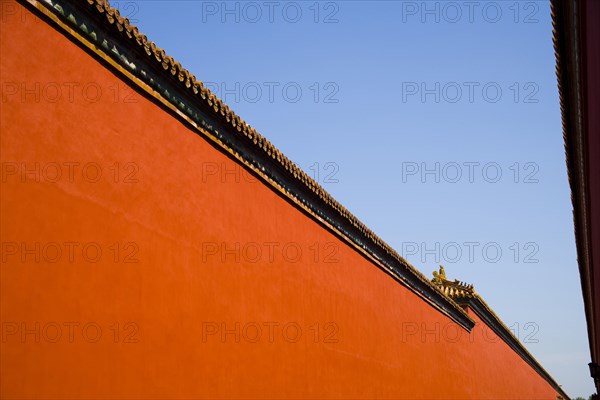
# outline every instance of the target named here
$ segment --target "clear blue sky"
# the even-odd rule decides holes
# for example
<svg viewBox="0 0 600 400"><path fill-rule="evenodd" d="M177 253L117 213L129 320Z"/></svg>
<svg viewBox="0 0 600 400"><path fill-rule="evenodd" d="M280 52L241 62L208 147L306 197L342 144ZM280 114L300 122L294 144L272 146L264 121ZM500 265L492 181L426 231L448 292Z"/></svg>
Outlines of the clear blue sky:
<svg viewBox="0 0 600 400"><path fill-rule="evenodd" d="M570 191L567 180L553 48L549 1L444 2L376 1L283 1L233 2L145 0L113 2L153 40L214 90L240 115L315 178L346 207L429 277L441 262L449 277L470 282L570 396L589 396L594 390L587 366L589 354L574 240Z"/></svg>

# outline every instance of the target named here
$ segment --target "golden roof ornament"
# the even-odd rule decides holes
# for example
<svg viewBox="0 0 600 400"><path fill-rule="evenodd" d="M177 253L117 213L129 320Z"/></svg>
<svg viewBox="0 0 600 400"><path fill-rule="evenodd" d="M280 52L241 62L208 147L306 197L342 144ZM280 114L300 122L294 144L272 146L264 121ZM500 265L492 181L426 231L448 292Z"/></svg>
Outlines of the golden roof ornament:
<svg viewBox="0 0 600 400"><path fill-rule="evenodd" d="M436 283L440 282L440 283L446 280L447 280L444 268L441 264L440 266L439 273L437 271L433 271L434 278L433 278L432 282Z"/></svg>
<svg viewBox="0 0 600 400"><path fill-rule="evenodd" d="M439 273L438 271L433 271L433 278L431 282L447 296L454 299L459 298L470 297L474 297L475 293L473 285L458 280L450 281L446 276L445 272L444 267L440 265Z"/></svg>

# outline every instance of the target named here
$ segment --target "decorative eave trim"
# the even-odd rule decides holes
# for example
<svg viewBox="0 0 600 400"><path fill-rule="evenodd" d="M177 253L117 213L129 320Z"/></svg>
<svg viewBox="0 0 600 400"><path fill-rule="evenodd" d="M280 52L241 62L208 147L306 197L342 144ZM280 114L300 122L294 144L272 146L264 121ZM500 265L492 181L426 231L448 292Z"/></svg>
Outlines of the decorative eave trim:
<svg viewBox="0 0 600 400"><path fill-rule="evenodd" d="M581 1L551 0L553 31L553 39L556 61L556 72L558 84L567 170L570 187L577 252L591 355L592 360L597 363L600 355L595 342L598 332L594 317L595 313L594 291L592 285L593 279L591 247L590 217L588 212L590 201L588 184L587 186L588 161L585 149L587 145L587 135L584 122L586 110L582 67L581 36Z"/></svg>
<svg viewBox="0 0 600 400"><path fill-rule="evenodd" d="M358 251L364 256L431 305L449 317L468 331L474 326L474 321L461 307L438 290L427 278L376 235L339 203L317 183L242 119L177 62L154 44L105 0L18 0L28 5L109 66L172 112L197 133L205 137L253 172L266 183Z"/></svg>

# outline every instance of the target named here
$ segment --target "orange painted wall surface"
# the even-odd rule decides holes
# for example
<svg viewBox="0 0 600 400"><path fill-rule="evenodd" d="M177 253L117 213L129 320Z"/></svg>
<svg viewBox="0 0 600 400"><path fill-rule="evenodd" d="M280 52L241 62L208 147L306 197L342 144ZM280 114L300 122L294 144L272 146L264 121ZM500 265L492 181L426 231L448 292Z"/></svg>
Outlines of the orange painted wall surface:
<svg viewBox="0 0 600 400"><path fill-rule="evenodd" d="M485 340L479 324L472 337L400 284L260 182L250 182L249 175L209 175L215 168L241 171L231 159L125 83L70 40L15 2L2 3L11 12L3 14L1 37L1 77L2 83L1 146L2 175L1 198L1 394L3 398L310 398L501 399L556 399L555 390L502 341ZM230 331L239 323L239 343L234 332L221 336L223 322ZM219 248L224 242L229 250L241 245L238 254L224 254ZM258 325L263 336L256 338Z"/></svg>

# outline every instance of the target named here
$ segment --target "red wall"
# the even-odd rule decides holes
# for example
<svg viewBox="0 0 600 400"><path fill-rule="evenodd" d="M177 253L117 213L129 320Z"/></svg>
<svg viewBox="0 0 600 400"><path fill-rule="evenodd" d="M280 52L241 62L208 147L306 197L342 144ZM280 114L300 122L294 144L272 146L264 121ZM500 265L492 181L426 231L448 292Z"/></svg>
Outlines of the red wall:
<svg viewBox="0 0 600 400"><path fill-rule="evenodd" d="M236 184L234 176L202 175L224 165L234 171L236 164L202 138L142 96L49 25L38 20L16 2L2 2L1 69L2 90L1 145L2 176L1 211L2 260L1 271L1 396L7 398L258 398L263 397L459 399L556 399L553 388L501 341L485 340L479 327L470 335L449 325L451 321L261 183L249 182L245 172ZM206 254L212 243L240 244L240 262L234 255ZM231 331L240 322L240 337L207 333L224 322ZM262 328L262 336L255 344L256 324ZM264 253L253 264L257 244ZM439 332L421 336L422 327ZM271 256L265 243L277 243ZM92 262L99 248L103 252L98 262ZM462 335L456 343L451 341L458 332ZM303 334L295 341L298 325ZM34 331L39 322L39 342ZM63 176L56 177L58 163ZM295 262L298 247L303 253ZM121 174L115 177L115 162ZM103 175L94 183L98 170ZM98 326L103 333L96 339Z"/></svg>

